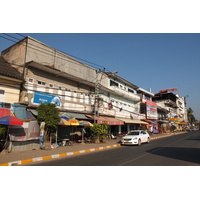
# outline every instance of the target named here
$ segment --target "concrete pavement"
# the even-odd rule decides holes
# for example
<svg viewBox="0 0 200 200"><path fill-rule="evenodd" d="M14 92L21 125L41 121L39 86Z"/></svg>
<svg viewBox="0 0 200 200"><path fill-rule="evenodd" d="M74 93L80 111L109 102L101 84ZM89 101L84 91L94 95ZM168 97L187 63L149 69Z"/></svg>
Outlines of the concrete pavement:
<svg viewBox="0 0 200 200"><path fill-rule="evenodd" d="M98 143L100 144L92 143L85 143L87 144L76 143L72 146L68 146L60 147L54 149L48 150L32 150L20 152L2 153L0 153L0 166L13 166L26 164L34 162L47 160L65 157L67 156L71 156L80 154L85 153L112 148L115 148L120 146L120 139L112 139L104 143ZM156 134L151 135L151 140L153 140L165 137L171 136L175 134L180 134L186 132L178 132L174 133Z"/></svg>

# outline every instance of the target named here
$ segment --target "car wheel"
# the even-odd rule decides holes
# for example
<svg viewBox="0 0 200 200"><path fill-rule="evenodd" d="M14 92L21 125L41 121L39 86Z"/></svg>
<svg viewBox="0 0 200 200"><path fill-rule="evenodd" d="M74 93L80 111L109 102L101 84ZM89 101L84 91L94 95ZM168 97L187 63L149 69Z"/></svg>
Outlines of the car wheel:
<svg viewBox="0 0 200 200"><path fill-rule="evenodd" d="M150 138L148 136L147 143L149 143L150 142Z"/></svg>
<svg viewBox="0 0 200 200"><path fill-rule="evenodd" d="M139 139L138 142L138 146L142 145L141 144L141 139Z"/></svg>

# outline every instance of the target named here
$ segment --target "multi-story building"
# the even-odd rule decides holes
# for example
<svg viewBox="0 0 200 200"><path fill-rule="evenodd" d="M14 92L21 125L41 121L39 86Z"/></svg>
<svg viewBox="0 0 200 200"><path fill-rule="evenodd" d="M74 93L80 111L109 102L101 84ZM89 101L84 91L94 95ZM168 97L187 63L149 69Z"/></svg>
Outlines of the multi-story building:
<svg viewBox="0 0 200 200"><path fill-rule="evenodd" d="M155 94L150 91L152 90L148 91L142 88L138 88L137 90L138 96L139 94L141 98L140 107L140 112L143 117L143 119L141 120L148 122L147 128L149 132L158 133L158 127L157 123L158 115L158 110L157 105L156 103L152 101L152 99L154 95Z"/></svg>
<svg viewBox="0 0 200 200"><path fill-rule="evenodd" d="M6 108L11 109L13 103L18 103L19 101L19 97L21 86L21 85L23 82L23 81L22 77L18 71L14 68L0 56L0 97L0 108Z"/></svg>
<svg viewBox="0 0 200 200"><path fill-rule="evenodd" d="M137 93L137 90L139 87L129 82L121 77L116 75L117 74L109 73L105 73L107 74L109 79L108 86L111 92L107 94L103 93L104 98L108 105L112 105L112 109L110 110L114 111L114 113L115 117L125 123L124 125L120 125L118 130L114 131L117 132L121 133L136 129L141 125L147 125L148 123L141 120L143 117L140 113L140 97Z"/></svg>
<svg viewBox="0 0 200 200"><path fill-rule="evenodd" d="M113 73L103 73L105 71L97 70L71 57L66 54L52 48L30 37L25 38L2 52L3 58L13 65L22 74L24 81L20 95L20 103L25 105L30 109L34 110L41 103L55 102L60 111L70 113L80 119L94 120L93 121L102 124L105 120L108 125L115 126L111 128L120 133L125 123L130 124L134 124L145 123L140 121L139 110L139 104L140 98L137 94L136 90L138 87L125 80Z"/></svg>
<svg viewBox="0 0 200 200"><path fill-rule="evenodd" d="M159 106L160 110L160 116L159 114L161 124L162 124L160 128L166 128L167 124L168 126L172 125L176 125L176 126L178 129L181 124L181 122L184 126L187 121L187 116L185 104L185 99L184 97L180 97L180 95L172 93L172 92L166 90L166 91L161 92L154 95L153 100ZM161 114L162 111L162 116Z"/></svg>

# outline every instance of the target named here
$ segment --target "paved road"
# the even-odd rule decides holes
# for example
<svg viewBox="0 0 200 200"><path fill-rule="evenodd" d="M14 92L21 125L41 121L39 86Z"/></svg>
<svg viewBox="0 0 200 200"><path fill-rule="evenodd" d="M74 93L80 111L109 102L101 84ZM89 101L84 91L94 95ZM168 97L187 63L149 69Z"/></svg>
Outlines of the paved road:
<svg viewBox="0 0 200 200"><path fill-rule="evenodd" d="M200 132L198 131L191 132L182 134L151 141L149 144L144 144L140 146L122 146L118 148L114 148L109 150L101 151L88 154L71 157L60 159L53 160L45 162L30 164L32 166L80 166L187 166L200 165Z"/></svg>

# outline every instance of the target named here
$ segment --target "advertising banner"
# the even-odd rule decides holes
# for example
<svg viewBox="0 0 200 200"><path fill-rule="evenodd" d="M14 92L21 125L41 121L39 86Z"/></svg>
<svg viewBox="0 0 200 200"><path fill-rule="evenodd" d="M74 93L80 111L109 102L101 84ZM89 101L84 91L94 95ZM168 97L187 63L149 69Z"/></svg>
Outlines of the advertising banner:
<svg viewBox="0 0 200 200"><path fill-rule="evenodd" d="M52 103L56 104L57 107L60 107L61 105L61 98L58 96L57 96L50 94L38 92L34 92L34 96L33 103L38 104L45 103L43 104Z"/></svg>
<svg viewBox="0 0 200 200"><path fill-rule="evenodd" d="M147 117L145 118L150 119L157 119L157 104L154 102L146 100L146 113Z"/></svg>

